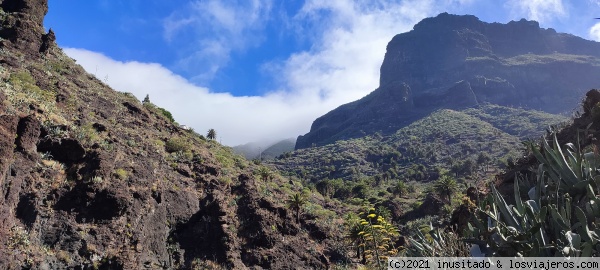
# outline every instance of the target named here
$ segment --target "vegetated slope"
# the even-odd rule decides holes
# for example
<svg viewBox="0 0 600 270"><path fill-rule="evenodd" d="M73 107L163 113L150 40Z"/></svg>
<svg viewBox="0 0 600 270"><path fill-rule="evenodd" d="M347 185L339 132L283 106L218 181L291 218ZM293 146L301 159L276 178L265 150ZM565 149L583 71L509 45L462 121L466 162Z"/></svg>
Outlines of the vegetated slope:
<svg viewBox="0 0 600 270"><path fill-rule="evenodd" d="M53 32L45 32L42 25L48 6L45 0L5 0L0 2L0 226L0 268L5 269L147 269L163 269L221 267L232 269L257 268L326 268L331 262L345 259L345 253L336 248L341 240L340 221L335 212L321 208L319 196L311 195L307 206L315 211L305 213L298 224L284 203L288 196L302 190L302 184L272 174L266 179L254 175L260 168L215 142L190 131L181 129L165 116L164 110L148 102L143 104L130 94L116 92L86 72L55 45ZM331 209L336 209L335 203L328 203Z"/></svg>
<svg viewBox="0 0 600 270"><path fill-rule="evenodd" d="M490 104L467 109L463 111L465 113L489 123L495 127L511 135L519 138L520 140L533 139L540 137L543 131L547 129L551 125L561 124L566 122L567 118L563 116L554 114L550 114L535 110L527 110L501 106Z"/></svg>
<svg viewBox="0 0 600 270"><path fill-rule="evenodd" d="M545 129L567 119L559 116L492 105L487 105L482 107L459 111L444 109L437 111L388 136L383 136L378 134L342 141L318 147L297 150L282 155L277 159L269 162L271 166L275 166L282 174L298 177L314 183L317 190L323 195L338 199L347 203L359 205L366 201L390 210L394 221L403 222L428 215L438 215L444 204L437 198L430 197L431 182L437 180L443 174L448 174L457 179L460 187L472 185L481 186L502 168L512 165L523 149L520 137L508 134L506 131L516 134L537 134L541 136ZM502 112L506 114L493 120L498 127L482 120L495 112Z"/></svg>
<svg viewBox="0 0 600 270"><path fill-rule="evenodd" d="M489 185L486 192L480 193L467 191L460 204L451 215L451 221L436 228L425 226L417 227L422 233L409 236L411 245L407 246L406 256L413 257L444 256L469 256L456 254L478 254L488 257L597 257L600 253L600 246L596 245L595 235L599 233L597 224L591 221L600 219L600 210L597 205L597 197L600 192L595 180L600 172L597 170L600 159L598 152L600 131L596 128L600 125L600 91L590 89L583 104L583 113L562 129L553 129L541 140L525 142L529 154L520 159L505 172L497 176L495 185Z"/></svg>
<svg viewBox="0 0 600 270"><path fill-rule="evenodd" d="M389 163L393 160L397 166L406 166L416 163L427 164L430 168L434 165L450 169L451 164L470 158L475 159L480 152L488 153L497 166L507 159L509 152L517 153L522 139L540 137L548 127L566 121L565 117L535 111L511 108L488 104L483 106L459 111L444 109L435 112L390 135L385 136L378 134L356 139L341 140L329 145L298 150L279 156L277 160L272 162L281 171L305 177L314 181L324 178L341 178L345 180L354 180L383 173L389 168Z"/></svg>
<svg viewBox="0 0 600 270"><path fill-rule="evenodd" d="M586 90L600 86L600 43L586 40L572 35L557 33L552 29L541 29L537 22L523 20L506 24L482 22L474 16L468 15L460 16L443 13L433 18L427 18L415 25L412 31L397 35L389 42L382 66L379 87L364 98L341 106L316 119L313 123L309 133L298 137L296 149L323 145L340 140L360 137L378 132L387 135L441 108L460 109L487 103L505 106L539 110L552 113L561 113L570 111L577 106L580 97Z"/></svg>

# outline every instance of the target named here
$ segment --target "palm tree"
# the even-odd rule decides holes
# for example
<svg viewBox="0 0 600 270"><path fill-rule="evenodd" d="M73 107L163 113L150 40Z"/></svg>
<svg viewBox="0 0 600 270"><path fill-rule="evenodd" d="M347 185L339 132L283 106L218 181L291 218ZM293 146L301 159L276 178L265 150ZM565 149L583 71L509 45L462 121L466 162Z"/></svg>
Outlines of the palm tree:
<svg viewBox="0 0 600 270"><path fill-rule="evenodd" d="M272 175L272 173L268 168L264 167L261 166L257 171L263 181L266 181L270 179Z"/></svg>
<svg viewBox="0 0 600 270"><path fill-rule="evenodd" d="M212 129L209 129L207 134L207 138L211 140L215 140L217 136L217 134L215 130L211 128Z"/></svg>
<svg viewBox="0 0 600 270"><path fill-rule="evenodd" d="M296 213L296 219L297 223L299 223L300 217L300 211L303 205L307 204L307 200L306 198L302 193L298 192L293 195L290 195L289 199L286 202L288 207Z"/></svg>
<svg viewBox="0 0 600 270"><path fill-rule="evenodd" d="M362 253L362 260L366 262L364 252L365 244L364 235L367 230L366 225L360 223L360 219L354 219L349 226L349 231L346 236L356 248L356 257L360 259Z"/></svg>
<svg viewBox="0 0 600 270"><path fill-rule="evenodd" d="M408 187L404 181L400 180L399 180L395 186L394 193L398 195L399 196L403 196L407 194L408 188Z"/></svg>
<svg viewBox="0 0 600 270"><path fill-rule="evenodd" d="M446 174L443 174L434 184L434 190L441 196L445 196L448 202L450 202L450 199L452 195L458 188L456 180L451 176Z"/></svg>

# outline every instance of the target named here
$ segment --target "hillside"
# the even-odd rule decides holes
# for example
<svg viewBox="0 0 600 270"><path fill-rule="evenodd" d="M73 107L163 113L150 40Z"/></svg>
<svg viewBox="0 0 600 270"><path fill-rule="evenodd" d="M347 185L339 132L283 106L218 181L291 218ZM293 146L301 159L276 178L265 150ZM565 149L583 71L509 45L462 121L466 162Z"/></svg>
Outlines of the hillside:
<svg viewBox="0 0 600 270"><path fill-rule="evenodd" d="M442 167L449 169L454 162L471 158L475 160L480 152L488 153L492 159L496 161L495 166L502 165L510 155L519 153L520 140L535 139L541 136L547 128L568 120L564 117L537 111L511 108L488 104L460 111L444 109L435 112L390 135L377 134L356 139L342 140L328 145L297 150L280 156L277 160L272 162L280 171L317 181L322 178L354 180L386 173L393 159L396 170L395 174L401 178L410 179L401 173L415 164L423 164L429 168Z"/></svg>
<svg viewBox="0 0 600 270"><path fill-rule="evenodd" d="M148 102L142 103L132 95L115 91L87 72L58 48L52 31L45 33L42 23L49 5L45 0L0 0L0 195L0 269L167 269L324 268L347 257L340 243L343 236L341 230L343 207L334 202L324 202L321 196L309 192L301 221L285 204L291 195L304 191L302 184L273 174L266 178L257 176L264 169L233 153L231 149L174 124L166 111Z"/></svg>
<svg viewBox="0 0 600 270"><path fill-rule="evenodd" d="M564 151L572 155L545 166L531 154L519 159L521 140L538 137L549 126L566 120L560 116L485 102L449 108L442 106L414 112L411 122L389 133L383 132L285 153L294 140L285 140L263 151L263 155L279 155L275 160L249 162L233 150L175 123L168 111L153 104L151 100L140 101L131 94L115 91L87 72L57 46L54 31L44 31L42 23L48 8L47 0L0 0L0 269L335 269L374 268L389 255L432 256L425 252L415 252L414 240L426 233L433 237L421 237L420 241L440 248L432 254L450 256L468 256L470 247L461 241L465 235L437 238L444 230L425 232L432 225L453 229L466 227L465 220L480 219L476 226L483 225L493 210L504 209L500 223L511 210L524 212L523 226L518 229L501 226L470 231L481 246L491 243L496 255L573 255L586 247L599 256L600 248L592 237L574 244L573 236L590 232L595 235L596 225L582 226L580 209L591 221L599 219L597 173L586 159L597 154L600 132L600 91L589 91L583 106L583 113L557 135L556 144L581 143L582 149ZM497 184L503 193L520 191L512 186L516 174L542 180L536 204L550 203L552 213L541 220L539 213L523 210L523 202L511 208L497 197L482 200L487 188ZM511 56L505 60L518 65L552 61L558 58ZM520 239L539 239L542 228L556 241L531 248ZM566 218L568 229L553 218L568 211L576 214L578 220ZM392 100L398 92L377 91L368 98ZM559 58L589 64L588 59L560 54ZM559 151L545 146L544 155L536 155L540 160ZM508 252L494 241L512 241ZM442 179L450 179L447 191L438 188ZM576 183L570 186L556 184L565 179ZM583 198L568 209L571 198ZM492 229L502 234L503 238L488 234ZM393 113L393 106L376 113ZM559 197L566 187L572 195ZM433 244L443 238L446 245ZM538 144L529 144L532 153Z"/></svg>
<svg viewBox="0 0 600 270"><path fill-rule="evenodd" d="M389 135L376 134L356 139L342 140L327 145L297 150L287 153L268 163L283 174L313 182L320 192L347 203L361 204L359 199L388 206L396 218L400 218L419 203L426 200L428 185L439 179L440 174L449 173L463 186L481 185L519 158L523 149L521 141L525 139L537 139L551 126L565 122L567 118L538 111L518 109L489 104L460 111L447 109L441 109ZM409 194L398 196L398 183L414 190ZM422 209L417 211L424 213L434 211Z"/></svg>
<svg viewBox="0 0 600 270"><path fill-rule="evenodd" d="M362 99L343 105L316 119L307 134L298 137L296 149L308 148L314 145L319 146L337 141L360 137L378 132L384 135L389 135L436 110L444 108L459 110L487 103L510 107L519 107L553 113L571 112L578 104L584 91L600 86L600 43L542 28L534 21L513 21L506 24L483 22L473 15L460 16L444 13L432 18L427 18L415 25L412 31L396 35L389 43L381 68L379 87Z"/></svg>

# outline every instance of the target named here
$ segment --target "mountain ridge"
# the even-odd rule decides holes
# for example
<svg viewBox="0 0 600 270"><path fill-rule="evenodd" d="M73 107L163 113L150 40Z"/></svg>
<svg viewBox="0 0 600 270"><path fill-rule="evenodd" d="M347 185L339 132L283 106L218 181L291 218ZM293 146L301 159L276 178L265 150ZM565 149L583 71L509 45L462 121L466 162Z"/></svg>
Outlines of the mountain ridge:
<svg viewBox="0 0 600 270"><path fill-rule="evenodd" d="M307 134L299 136L295 148L299 149L331 143L341 139L356 138L377 132L390 134L439 108L461 109L487 102L504 106L521 107L555 113L563 113L574 109L579 101L576 97L582 96L585 91L600 86L600 79L596 75L600 70L600 43L590 41L568 34L561 34L552 29L540 29L538 22L523 20L510 22L506 24L483 22L471 15L454 15L443 13L435 17L425 19L415 25L413 30L395 36L388 44L380 74L380 86L362 99L342 105L315 120Z"/></svg>

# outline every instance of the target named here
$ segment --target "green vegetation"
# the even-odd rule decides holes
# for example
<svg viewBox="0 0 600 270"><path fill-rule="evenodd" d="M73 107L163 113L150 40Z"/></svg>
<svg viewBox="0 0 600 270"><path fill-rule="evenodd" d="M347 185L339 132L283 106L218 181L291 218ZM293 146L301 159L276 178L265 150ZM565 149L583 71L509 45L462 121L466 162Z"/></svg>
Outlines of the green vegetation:
<svg viewBox="0 0 600 270"><path fill-rule="evenodd" d="M115 169L114 176L121 180L126 180L128 176L128 172L122 168Z"/></svg>
<svg viewBox="0 0 600 270"><path fill-rule="evenodd" d="M488 181L502 169L512 165L523 149L521 140L543 133L546 128L563 120L564 118L539 112L504 107L493 105L485 105L480 107L459 111L444 109L433 113L392 134L384 136L377 134L361 138L337 142L333 144L294 151L280 156L275 160L264 161L265 165L274 167L283 174L294 179L302 179L315 186L316 190L326 197L339 200L352 205L359 205L366 201L377 205L382 203L400 205L398 212L405 212L420 206L415 202L424 200L427 194L422 191L437 189L433 186L442 174L450 176L455 180L444 183L452 185L448 191L437 190L447 204L460 204L460 196L453 198L458 187L481 185Z"/></svg>
<svg viewBox="0 0 600 270"><path fill-rule="evenodd" d="M533 110L525 110L489 104L485 105L477 108L468 109L463 112L469 115L480 119L509 134L517 137L521 140L540 137L542 131L543 131L552 125L558 125L568 120L564 117Z"/></svg>
<svg viewBox="0 0 600 270"><path fill-rule="evenodd" d="M168 140L165 145L165 150L169 153L184 151L188 150L189 149L188 145L189 143L185 138L181 137L173 137Z"/></svg>
<svg viewBox="0 0 600 270"><path fill-rule="evenodd" d="M165 109L160 107L156 107L160 112L163 116L164 116L172 123L176 122L175 121L175 120L172 115L169 111Z"/></svg>
<svg viewBox="0 0 600 270"><path fill-rule="evenodd" d="M100 141L100 135L93 126L92 123L87 123L79 127L74 127L74 133L75 138L76 138L82 142L87 145L91 145L95 143Z"/></svg>
<svg viewBox="0 0 600 270"><path fill-rule="evenodd" d="M357 216L351 215L347 217L345 226L347 229L347 237L352 245L356 250L356 257L360 257L363 264L370 264L376 266L381 270L387 261L387 257L394 256L398 253L398 249L393 245L399 236L398 229L389 221L385 214L372 207L366 207L365 211L360 212Z"/></svg>
<svg viewBox="0 0 600 270"><path fill-rule="evenodd" d="M256 172L260 177L263 181L269 181L273 174L270 169L266 168L268 167L260 166L256 171Z"/></svg>
<svg viewBox="0 0 600 270"><path fill-rule="evenodd" d="M442 229L433 227L431 223L430 223L414 230L415 235L409 238L409 246L401 254L410 257L471 257L470 251L466 243L462 240L460 236L452 232L446 232Z"/></svg>
<svg viewBox="0 0 600 270"><path fill-rule="evenodd" d="M146 95L142 102L143 105L148 109L159 115L161 115L167 118L171 123L175 123L175 120L172 115L169 111L163 108L157 106L150 101L149 95Z"/></svg>
<svg viewBox="0 0 600 270"><path fill-rule="evenodd" d="M446 174L443 174L434 184L434 189L436 193L445 198L447 202L451 202L451 196L457 191L458 187L456 181L453 177Z"/></svg>
<svg viewBox="0 0 600 270"><path fill-rule="evenodd" d="M210 140L215 140L217 136L217 134L215 130L211 128L211 129L208 130L206 138Z"/></svg>
<svg viewBox="0 0 600 270"><path fill-rule="evenodd" d="M286 201L287 206L292 210L295 212L296 220L297 223L300 223L300 212L302 208L302 206L306 204L307 200L305 195L299 192L289 196L291 197L289 197Z"/></svg>
<svg viewBox="0 0 600 270"><path fill-rule="evenodd" d="M485 204L485 208L479 208L473 220L474 226L469 226L470 230L468 241L489 247L489 256L522 256L526 257L581 256L587 257L600 255L598 219L600 221L600 200L597 196L600 192L598 179L600 175L597 169L599 157L597 153L584 151L578 146L570 143L560 147L555 135L550 145L545 139L540 147L531 143L527 144L540 164L536 173L532 174L530 180L519 176L514 185L514 205L509 205L506 198L492 186L492 191ZM525 186L529 192L523 195L521 185Z"/></svg>
<svg viewBox="0 0 600 270"><path fill-rule="evenodd" d="M600 65L600 60L594 56L582 55L577 55L557 53L545 55L541 55L533 54L529 53L509 58L503 60L503 63L509 65L522 65L541 64L545 64L553 62L561 62L586 63L591 63L594 65Z"/></svg>

